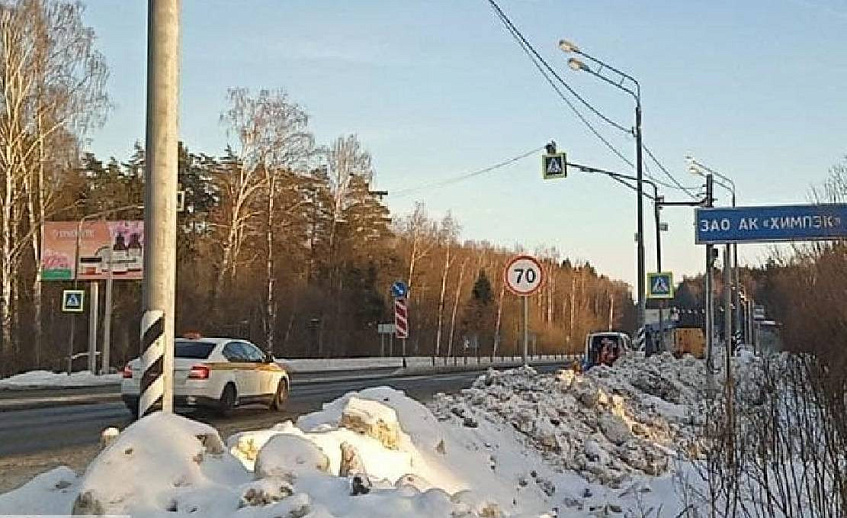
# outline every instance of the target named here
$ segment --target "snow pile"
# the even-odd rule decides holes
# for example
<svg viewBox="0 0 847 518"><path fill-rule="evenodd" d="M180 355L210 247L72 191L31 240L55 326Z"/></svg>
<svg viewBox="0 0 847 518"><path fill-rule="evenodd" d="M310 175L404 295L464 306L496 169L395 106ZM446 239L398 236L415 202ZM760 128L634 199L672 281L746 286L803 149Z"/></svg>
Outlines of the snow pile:
<svg viewBox="0 0 847 518"><path fill-rule="evenodd" d="M31 371L6 378L0 380L0 390L13 390L43 388L57 388L82 387L121 384L121 374L95 375L88 371L75 372L69 375L64 373L55 373L47 371Z"/></svg>
<svg viewBox="0 0 847 518"><path fill-rule="evenodd" d="M494 472L484 445L467 436L464 429L441 424L424 406L389 388L379 388L348 395L299 420L296 426L288 421L271 429L234 435L225 447L214 428L179 416L158 413L139 420L113 439L80 477L63 467L42 475L20 489L0 496L0 515L42 512L53 514L119 514L162 518L179 513L207 517L247 516L256 518L411 517L479 517L540 516L551 508L551 471L540 467L529 475L525 456L515 446L505 453L510 465Z"/></svg>
<svg viewBox="0 0 847 518"><path fill-rule="evenodd" d="M433 412L440 420L475 429L483 422L511 427L551 465L576 472L587 480L616 488L635 475L657 476L667 473L678 446L693 443L695 438L692 416L697 394L705 380L702 362L690 357L678 361L668 354L647 359L633 354L621 359L611 368L603 366L594 368L584 375L565 369L554 375L541 375L529 367L503 372L491 370L475 382L472 387L452 396L438 395L432 405Z"/></svg>

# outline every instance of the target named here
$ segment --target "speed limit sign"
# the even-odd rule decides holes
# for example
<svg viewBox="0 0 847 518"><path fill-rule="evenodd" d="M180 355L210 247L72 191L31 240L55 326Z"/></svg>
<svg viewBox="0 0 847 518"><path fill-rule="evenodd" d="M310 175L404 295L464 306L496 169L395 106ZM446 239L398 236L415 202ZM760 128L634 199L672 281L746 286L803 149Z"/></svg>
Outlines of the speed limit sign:
<svg viewBox="0 0 847 518"><path fill-rule="evenodd" d="M542 285L544 278L544 272L541 264L536 258L526 255L521 255L514 258L508 263L504 272L504 278L507 288L516 295L523 296L529 296L536 292Z"/></svg>

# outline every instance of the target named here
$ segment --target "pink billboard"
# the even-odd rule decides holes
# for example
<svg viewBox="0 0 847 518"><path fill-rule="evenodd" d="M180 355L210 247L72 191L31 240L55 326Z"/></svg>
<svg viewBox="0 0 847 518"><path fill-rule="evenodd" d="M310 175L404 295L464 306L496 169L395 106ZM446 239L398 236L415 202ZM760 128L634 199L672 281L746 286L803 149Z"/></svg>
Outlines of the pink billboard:
<svg viewBox="0 0 847 518"><path fill-rule="evenodd" d="M41 274L43 280L95 280L111 278L117 280L139 280L143 278L143 250L144 242L143 221L95 221L85 222L80 226L79 222L69 221L46 222L43 227ZM79 259L75 265L74 257Z"/></svg>

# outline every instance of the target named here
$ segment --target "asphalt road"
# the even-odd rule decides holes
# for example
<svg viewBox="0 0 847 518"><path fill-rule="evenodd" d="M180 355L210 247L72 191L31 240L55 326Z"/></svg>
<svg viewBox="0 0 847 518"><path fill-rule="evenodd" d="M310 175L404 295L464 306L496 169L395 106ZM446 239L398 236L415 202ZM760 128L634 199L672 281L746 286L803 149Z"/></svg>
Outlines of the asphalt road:
<svg viewBox="0 0 847 518"><path fill-rule="evenodd" d="M0 412L0 457L43 453L96 444L103 429L114 426L122 429L131 423L130 413L121 402L101 402L92 404L81 404ZM293 386L289 400L283 412L273 412L262 406L248 406L238 409L231 417L223 418L208 412L186 411L185 415L215 426L224 438L234 432L265 427L320 409L321 405L349 392L375 386L388 386L404 391L413 398L425 401L438 392L455 392L470 385L481 372L455 372L446 374L432 374L394 377L371 380L365 379L312 383ZM535 368L543 372L556 370L558 366L541 366Z"/></svg>

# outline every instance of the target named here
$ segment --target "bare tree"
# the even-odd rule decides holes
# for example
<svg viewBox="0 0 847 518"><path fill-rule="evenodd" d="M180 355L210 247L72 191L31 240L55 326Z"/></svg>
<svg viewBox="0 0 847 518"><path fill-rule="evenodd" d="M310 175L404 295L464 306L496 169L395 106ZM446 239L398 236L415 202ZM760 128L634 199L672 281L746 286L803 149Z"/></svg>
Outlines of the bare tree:
<svg viewBox="0 0 847 518"><path fill-rule="evenodd" d="M0 315L4 348L11 343L11 314L12 286L16 265L25 246L31 245L35 264L39 266L41 255L41 225L55 208L56 195L63 186L66 175L59 174L75 162L80 138L92 127L102 123L108 107L108 98L104 86L109 73L102 55L94 48L94 34L82 21L82 4L52 0L18 0L0 5L0 85L2 91L0 134L0 162L5 174L0 212L3 220L2 267L3 286L0 292ZM35 347L37 356L41 348L42 332L41 279L37 273L33 285ZM12 229L17 227L25 212L29 229L15 243L12 239ZM20 201L24 206L15 208Z"/></svg>
<svg viewBox="0 0 847 518"><path fill-rule="evenodd" d="M445 258L441 278L441 287L438 306L435 351L436 356L440 355L441 347L446 288L448 278L453 259L452 251L458 237L459 229L458 225L449 212L447 213L441 224L439 235L439 240L443 242L445 246Z"/></svg>

